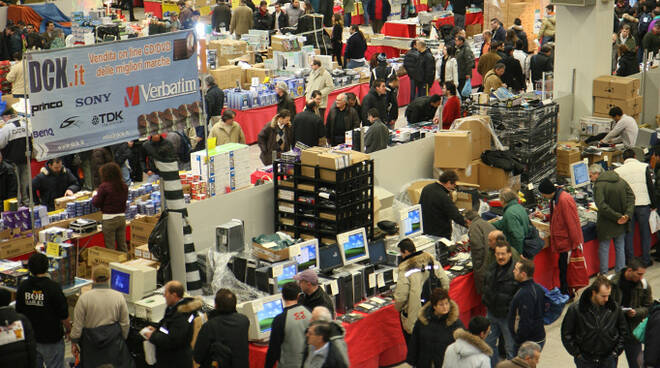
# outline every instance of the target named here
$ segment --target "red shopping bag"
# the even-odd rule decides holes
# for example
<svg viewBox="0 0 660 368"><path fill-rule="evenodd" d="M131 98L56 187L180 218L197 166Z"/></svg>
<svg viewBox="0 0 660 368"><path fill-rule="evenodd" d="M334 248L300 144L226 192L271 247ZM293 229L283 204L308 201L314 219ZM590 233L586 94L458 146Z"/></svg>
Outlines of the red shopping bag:
<svg viewBox="0 0 660 368"><path fill-rule="evenodd" d="M582 245L580 245L574 250L569 252L568 256L567 279L568 286L573 289L577 289L589 285L589 279L586 262L583 254Z"/></svg>

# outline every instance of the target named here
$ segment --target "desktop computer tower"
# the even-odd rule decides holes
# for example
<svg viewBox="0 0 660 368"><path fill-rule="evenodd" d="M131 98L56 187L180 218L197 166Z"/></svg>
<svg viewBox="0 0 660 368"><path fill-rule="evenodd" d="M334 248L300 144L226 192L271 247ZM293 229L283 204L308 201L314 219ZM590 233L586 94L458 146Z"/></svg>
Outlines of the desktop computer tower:
<svg viewBox="0 0 660 368"><path fill-rule="evenodd" d="M366 297L370 297L375 295L377 291L376 289L375 272L375 266L370 264L364 267L363 275L364 277L364 288Z"/></svg>
<svg viewBox="0 0 660 368"><path fill-rule="evenodd" d="M366 296L365 275L365 266L358 264L353 264L343 267L343 270L352 275L353 281L353 305L357 304L363 300Z"/></svg>
<svg viewBox="0 0 660 368"><path fill-rule="evenodd" d="M258 260L251 259L246 256L241 256L237 255L232 257L230 261L229 267L232 271L236 279L251 286L255 286L255 271L258 267Z"/></svg>
<svg viewBox="0 0 660 368"><path fill-rule="evenodd" d="M274 287L274 282L272 276L272 266L267 266L265 267L260 267L255 270L255 287L259 290L273 295Z"/></svg>
<svg viewBox="0 0 660 368"><path fill-rule="evenodd" d="M336 309L338 313L344 314L350 312L353 308L354 304L353 297L353 276L345 271L340 273L336 274L336 278L338 286L339 292L336 299Z"/></svg>

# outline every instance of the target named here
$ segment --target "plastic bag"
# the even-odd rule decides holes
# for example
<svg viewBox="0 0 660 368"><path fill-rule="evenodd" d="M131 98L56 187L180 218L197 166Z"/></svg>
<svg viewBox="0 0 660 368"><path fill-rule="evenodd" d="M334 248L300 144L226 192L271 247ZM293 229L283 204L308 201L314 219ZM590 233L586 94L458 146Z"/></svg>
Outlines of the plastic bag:
<svg viewBox="0 0 660 368"><path fill-rule="evenodd" d="M540 285L544 289L545 293L544 298L544 307L543 320L545 325L551 324L555 321L562 315L563 309L570 296L562 294L560 290L556 287L551 290L547 290L544 286Z"/></svg>
<svg viewBox="0 0 660 368"><path fill-rule="evenodd" d="M466 80L466 81L462 90L461 91L461 96L466 98L471 96L472 91L471 78L470 80Z"/></svg>
<svg viewBox="0 0 660 368"><path fill-rule="evenodd" d="M660 215L658 215L657 211L651 211L651 213L649 219L649 224L651 233L654 233L660 230Z"/></svg>
<svg viewBox="0 0 660 368"><path fill-rule="evenodd" d="M648 317L645 317L642 322L638 324L636 328L632 331L634 336L639 342L644 343L645 341L645 333L648 320Z"/></svg>

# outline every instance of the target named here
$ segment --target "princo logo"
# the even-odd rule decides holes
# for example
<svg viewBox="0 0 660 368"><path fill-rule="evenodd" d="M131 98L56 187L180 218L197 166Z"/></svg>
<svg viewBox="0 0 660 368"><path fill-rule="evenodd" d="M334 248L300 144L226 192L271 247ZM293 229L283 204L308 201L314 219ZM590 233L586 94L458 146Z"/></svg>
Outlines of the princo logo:
<svg viewBox="0 0 660 368"><path fill-rule="evenodd" d="M61 101L56 101L54 102L44 102L44 103L31 106L31 109L32 115L35 115L35 112L49 110L51 110L63 107L63 102Z"/></svg>

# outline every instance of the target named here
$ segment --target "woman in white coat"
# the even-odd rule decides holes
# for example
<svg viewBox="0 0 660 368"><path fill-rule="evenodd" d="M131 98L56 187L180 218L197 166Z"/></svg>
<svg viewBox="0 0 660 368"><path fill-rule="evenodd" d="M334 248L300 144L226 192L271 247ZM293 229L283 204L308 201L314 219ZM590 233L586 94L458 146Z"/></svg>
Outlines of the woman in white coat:
<svg viewBox="0 0 660 368"><path fill-rule="evenodd" d="M458 66L455 57L456 50L455 47L450 45L451 46L446 46L443 50L443 57L437 60L436 65L436 78L442 87L446 82L451 81L456 85L458 85Z"/></svg>

